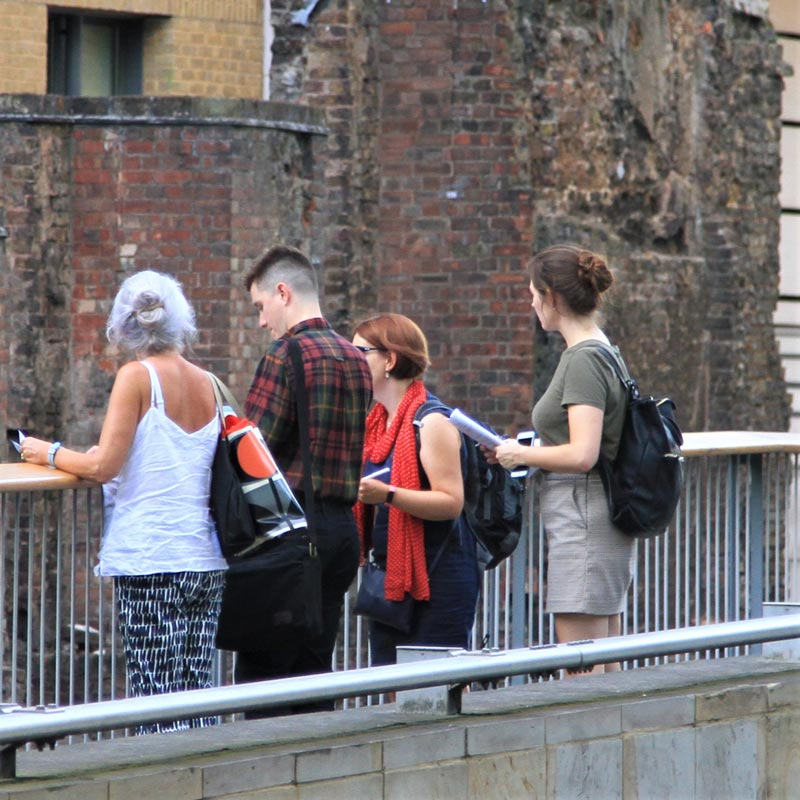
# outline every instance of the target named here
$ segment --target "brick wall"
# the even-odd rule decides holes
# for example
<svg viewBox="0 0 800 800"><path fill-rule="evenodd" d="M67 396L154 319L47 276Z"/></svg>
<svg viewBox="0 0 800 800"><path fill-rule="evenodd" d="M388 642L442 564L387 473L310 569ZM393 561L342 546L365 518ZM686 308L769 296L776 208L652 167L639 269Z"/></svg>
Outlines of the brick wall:
<svg viewBox="0 0 800 800"><path fill-rule="evenodd" d="M263 48L262 3L258 0L194 0L71 0L58 6L65 11L77 10L100 15L117 12L149 16L145 26L144 51L144 95L153 95L248 98L260 98L262 94L262 56ZM45 93L47 86L47 10L52 4L30 0L24 2L0 1L0 93Z"/></svg>
<svg viewBox="0 0 800 800"><path fill-rule="evenodd" d="M0 329L0 352L8 355L1 365L12 390L0 398L0 420L85 446L96 440L120 356L110 348L105 337L106 320L118 286L128 274L146 267L173 274L181 281L197 315L200 338L193 355L197 362L219 373L242 398L266 343L240 278L253 258L275 240L286 240L308 248L308 216L314 201L314 172L322 116L309 110L272 103L135 99L96 100L4 96L0 100L0 201L9 234L0 303L7 324ZM230 124L231 116L247 121L247 125Z"/></svg>
<svg viewBox="0 0 800 800"><path fill-rule="evenodd" d="M606 253L618 276L617 289L606 310L608 332L622 347L644 390L675 397L685 429L787 429L789 405L771 322L778 291L779 127L783 64L762 5L725 2L700 7L690 1L622 7L564 1L530 5L508 0L391 1L331 0L316 11L307 30L290 24L291 0L274 0L273 97L325 107L331 129L331 159L326 165L324 194L336 220L322 235L330 308L344 324L378 310L399 310L417 319L430 338L434 363L429 380L443 396L504 428L520 427L549 379L561 344L532 328L524 264L529 251L566 238Z"/></svg>
<svg viewBox="0 0 800 800"><path fill-rule="evenodd" d="M0 92L45 92L47 87L47 3L12 2L0 0L0 17L3 21L0 31Z"/></svg>
<svg viewBox="0 0 800 800"><path fill-rule="evenodd" d="M330 135L293 137L289 151L274 154L271 135L227 123L252 107L220 104L214 111L226 124L199 126L190 143L176 125L155 126L77 125L68 137L56 126L18 124L3 158L2 203L10 219L22 214L27 233L12 248L12 295L16 279L44 295L33 304L46 337L25 328L25 303L12 306L24 327L10 357L30 376L48 369L61 376L69 347L93 356L107 300L94 283L108 263L121 271L183 258L199 297L237 279L254 253L274 237L304 245L321 266L325 311L341 332L375 311L398 310L418 320L430 338L433 363L428 383L446 399L505 429L522 428L557 359L561 343L533 329L524 265L530 250L567 238L606 253L619 281L606 311L607 328L647 392L673 395L686 430L743 428L785 430L789 406L771 322L778 292L779 126L783 66L773 30L754 6L723 2L701 8L688 0L623 9L562 0L529 6L511 0L329 1L318 6L306 28L291 23L293 0L273 0L273 99L312 106L324 117ZM209 299L202 313L215 320L215 335L201 358L222 358L242 391L261 349ZM92 398L107 392L110 371L91 372L88 359L71 372L75 394L88 382ZM53 391L38 377L24 380L11 402ZM73 266L80 271L79 331L71 329ZM204 207L225 194L228 231ZM121 114L153 113L148 101L130 99ZM151 180L192 205L178 212ZM210 32L257 19L246 15L207 25ZM178 116L191 113L192 100L176 100L169 107ZM176 11L170 4L137 5L148 13ZM76 100L68 107L78 114L95 107ZM207 4L208 19L232 6Z"/></svg>
<svg viewBox="0 0 800 800"><path fill-rule="evenodd" d="M324 235L325 251L323 258L329 311L345 326L377 311L397 310L419 320L428 335L433 363L428 383L450 401L501 424L524 424L530 403L531 344L529 299L519 277L531 245L531 197L526 136L524 74L519 65L519 46L503 3L449 2L375 4L339 1L324 5L305 35L289 23L290 2L274 1L273 96L326 108L331 129L325 185L329 207L340 212Z"/></svg>

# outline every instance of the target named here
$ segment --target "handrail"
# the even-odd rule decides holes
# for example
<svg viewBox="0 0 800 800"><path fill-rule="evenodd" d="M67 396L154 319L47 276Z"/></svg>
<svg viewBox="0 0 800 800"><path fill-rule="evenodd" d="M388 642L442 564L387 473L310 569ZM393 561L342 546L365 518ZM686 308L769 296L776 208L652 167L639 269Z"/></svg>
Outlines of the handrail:
<svg viewBox="0 0 800 800"><path fill-rule="evenodd" d="M674 523L663 536L637 544L637 573L623 621L625 643L674 632L672 626L760 618L763 602L796 600L800 569L800 509L798 504L800 435L775 432L719 431L685 433L686 487ZM89 709L127 692L111 609L110 586L91 579L91 565L98 542L97 484L39 465L17 462L0 465L0 522L5 529L0 540L0 582L10 587L13 605L0 623L9 627L8 645L0 646L0 654L10 647L12 671L5 678L0 707L18 709L11 715L65 718L66 709L50 710L49 702ZM546 618L537 581L546 557L535 488L530 488L525 530L516 554L497 570L485 574L473 641L491 643L491 655L512 653L525 645L539 645L533 652L559 655L559 667L573 668L577 655L588 658L592 651L613 641L555 647L552 625ZM346 595L341 655L337 652L332 686L350 686L352 667L368 663L362 619L351 618ZM230 655L217 653L216 681L229 680ZM374 691L374 684L361 684L357 689L321 697L351 698ZM19 611L23 604L44 608L37 632L34 618ZM499 675L530 674L551 669L542 663ZM390 676L380 691L396 691L396 673L381 671L374 674ZM254 705L245 693L246 709L286 703L285 697ZM19 703L31 708L43 703L41 712L21 711ZM605 661L633 658L625 654L608 656ZM309 701L308 685L302 685L301 698ZM7 755L0 747L0 776ZM46 656L55 653L55 664L46 663ZM470 654L471 664L485 650ZM708 650L705 658L725 655ZM132 724L113 721L108 727ZM0 724L9 714L0 713Z"/></svg>
<svg viewBox="0 0 800 800"><path fill-rule="evenodd" d="M767 618L732 622L611 638L505 651L457 651L451 658L429 659L401 664L298 677L56 708L0 707L0 742L3 746L3 761L7 766L9 750L30 741L45 744L63 736L192 717L224 714L302 702L313 702L380 692L455 684L458 691L470 682L490 680L508 676L551 672L559 669L582 670L598 664L795 638L800 637L800 613Z"/></svg>
<svg viewBox="0 0 800 800"><path fill-rule="evenodd" d="M756 453L800 453L800 434L774 431L703 431L684 434L683 455L687 457L714 455L746 455ZM0 492L42 491L52 489L72 489L99 485L91 481L81 479L60 470L22 462L0 463Z"/></svg>
<svg viewBox="0 0 800 800"><path fill-rule="evenodd" d="M734 431L685 432L682 452L685 457L766 453L775 452L800 453L800 434L773 432ZM0 491L10 492L88 487L99 485L91 481L82 479L56 469L22 462L0 463Z"/></svg>
<svg viewBox="0 0 800 800"><path fill-rule="evenodd" d="M685 457L692 457L712 455L716 456L727 455L766 453L800 453L800 434L776 432L742 431L706 431L683 433L684 443L681 450Z"/></svg>
<svg viewBox="0 0 800 800"><path fill-rule="evenodd" d="M40 491L70 489L96 486L100 485L91 481L82 479L60 470L38 465L21 462L13 463L0 463L0 491L5 492Z"/></svg>

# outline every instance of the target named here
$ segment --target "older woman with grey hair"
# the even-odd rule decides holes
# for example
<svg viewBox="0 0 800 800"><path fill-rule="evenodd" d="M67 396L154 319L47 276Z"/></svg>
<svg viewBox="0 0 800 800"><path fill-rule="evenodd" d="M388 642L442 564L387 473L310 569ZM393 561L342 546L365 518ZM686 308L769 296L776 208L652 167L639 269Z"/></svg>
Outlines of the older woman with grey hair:
<svg viewBox="0 0 800 800"><path fill-rule="evenodd" d="M215 635L227 563L221 554L209 508L211 466L220 429L212 385L206 372L188 361L182 353L197 338L193 312L175 279L148 269L125 279L114 301L107 327L108 340L136 356L117 372L98 445L83 453L30 436L23 440L21 454L26 462L45 465L105 484L106 518L97 574L113 577L130 686L134 697L210 686ZM150 726L147 730L164 731L210 724L213 719L203 718Z"/></svg>

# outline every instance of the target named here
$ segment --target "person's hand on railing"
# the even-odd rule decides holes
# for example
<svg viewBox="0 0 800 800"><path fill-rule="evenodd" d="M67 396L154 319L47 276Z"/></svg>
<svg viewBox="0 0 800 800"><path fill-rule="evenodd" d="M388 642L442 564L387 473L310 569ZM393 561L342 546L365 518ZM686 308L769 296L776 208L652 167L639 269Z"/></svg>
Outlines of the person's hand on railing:
<svg viewBox="0 0 800 800"><path fill-rule="evenodd" d="M47 441L35 438L36 437L26 436L21 443L20 456L23 461L38 465L48 465L48 456L52 443Z"/></svg>

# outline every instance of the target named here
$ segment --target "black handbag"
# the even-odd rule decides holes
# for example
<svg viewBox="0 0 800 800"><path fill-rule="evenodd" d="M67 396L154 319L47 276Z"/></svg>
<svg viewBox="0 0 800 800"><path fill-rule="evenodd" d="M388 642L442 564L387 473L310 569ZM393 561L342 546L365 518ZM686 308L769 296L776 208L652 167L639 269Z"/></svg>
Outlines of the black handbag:
<svg viewBox="0 0 800 800"><path fill-rule="evenodd" d="M403 600L398 601L385 599L385 570L372 561L368 561L362 568L361 578L354 606L354 613L368 617L375 621L396 629L406 635L410 632L412 625L412 620L416 602L410 594L406 594Z"/></svg>
<svg viewBox="0 0 800 800"><path fill-rule="evenodd" d="M269 542L254 555L229 562L216 639L217 648L235 651L258 651L280 646L282 642L318 633L322 626L321 603L314 600L320 596L321 569L315 546L306 532L291 532Z"/></svg>
<svg viewBox="0 0 800 800"><path fill-rule="evenodd" d="M415 610L418 602L423 603L427 601L417 601L408 593L400 601L385 599L385 570L371 559L362 566L361 578L354 606L354 613L363 616L407 634L411 632ZM450 539L449 535L443 541L428 570L429 579L433 573ZM454 532L457 526L456 521L453 527Z"/></svg>
<svg viewBox="0 0 800 800"><path fill-rule="evenodd" d="M215 645L221 649L252 652L280 647L282 642L316 636L322 631L321 566L317 546L310 450L308 435L308 402L299 345L294 339L289 339L289 350L296 376L297 411L304 470L305 510L306 529L289 532L268 541L252 554L229 560Z"/></svg>
<svg viewBox="0 0 800 800"><path fill-rule="evenodd" d="M253 545L256 539L256 528L238 476L231 460L230 444L225 436L220 435L212 464L211 498L210 502L212 515L215 521L218 539L223 556L227 559Z"/></svg>
<svg viewBox="0 0 800 800"><path fill-rule="evenodd" d="M210 508L215 524L222 554L230 562L233 558L255 553L264 542L289 531L304 530L307 524L303 511L293 494L283 474L278 468L257 426L243 416L228 388L213 373L208 373L212 383L221 424L221 432L212 464L210 492Z"/></svg>

